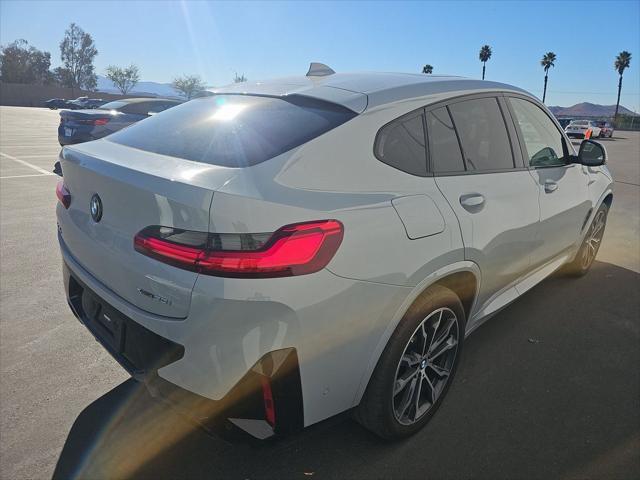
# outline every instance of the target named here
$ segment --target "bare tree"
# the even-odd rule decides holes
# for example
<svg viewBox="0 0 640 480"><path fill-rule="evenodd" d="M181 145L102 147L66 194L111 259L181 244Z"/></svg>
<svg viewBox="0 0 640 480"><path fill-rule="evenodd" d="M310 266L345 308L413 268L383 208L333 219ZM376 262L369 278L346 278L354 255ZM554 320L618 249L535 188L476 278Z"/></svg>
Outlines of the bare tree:
<svg viewBox="0 0 640 480"><path fill-rule="evenodd" d="M234 75L234 83L240 83L248 81L244 74L240 74L242 75L238 76L237 71Z"/></svg>
<svg viewBox="0 0 640 480"><path fill-rule="evenodd" d="M432 74L433 72L433 66L429 64L427 64L423 66L422 73L425 74Z"/></svg>
<svg viewBox="0 0 640 480"><path fill-rule="evenodd" d="M60 43L61 59L65 68L68 72L72 87L92 89L96 86L97 78L94 70L93 61L98 52L90 34L86 33L75 23L71 23L69 27L65 32L64 40Z"/></svg>
<svg viewBox="0 0 640 480"><path fill-rule="evenodd" d="M184 75L184 76L175 78L172 83L172 87L188 100L189 100L199 93L205 89L205 85L202 81L200 77L196 75Z"/></svg>
<svg viewBox="0 0 640 480"><path fill-rule="evenodd" d="M130 66L123 68L111 65L106 69L107 78L109 78L120 91L124 95L131 91L139 81L139 70L137 66L132 63Z"/></svg>

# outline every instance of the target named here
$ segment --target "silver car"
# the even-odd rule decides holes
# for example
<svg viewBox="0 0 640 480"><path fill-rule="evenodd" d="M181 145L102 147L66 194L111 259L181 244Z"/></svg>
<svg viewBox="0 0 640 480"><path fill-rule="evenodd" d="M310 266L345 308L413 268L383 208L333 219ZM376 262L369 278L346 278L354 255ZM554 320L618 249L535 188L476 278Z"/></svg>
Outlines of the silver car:
<svg viewBox="0 0 640 480"><path fill-rule="evenodd" d="M600 144L585 139L578 154L550 112L535 97L511 85L455 77L381 73L339 74L318 65L305 76L223 88L142 121L101 140L65 147L60 157L64 178L57 188L57 219L66 293L71 310L113 356L155 396L162 397L212 431L232 425L259 438L294 431L351 409L362 424L383 438L404 438L424 426L436 411L454 377L465 338L491 316L558 269L580 276L588 271L600 246L612 197L612 178L605 165L606 151Z"/></svg>

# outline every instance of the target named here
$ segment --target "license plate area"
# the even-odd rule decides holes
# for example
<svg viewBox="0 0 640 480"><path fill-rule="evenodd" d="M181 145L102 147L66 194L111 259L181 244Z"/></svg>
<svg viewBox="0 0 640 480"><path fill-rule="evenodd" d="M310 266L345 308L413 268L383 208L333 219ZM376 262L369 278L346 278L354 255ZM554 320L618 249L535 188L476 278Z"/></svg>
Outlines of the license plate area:
<svg viewBox="0 0 640 480"><path fill-rule="evenodd" d="M82 294L82 305L85 316L85 322L92 322L94 328L108 345L117 352L121 352L124 346L125 332L125 324L119 313L101 300L90 291L85 289Z"/></svg>
<svg viewBox="0 0 640 480"><path fill-rule="evenodd" d="M164 366L179 360L184 356L184 347L151 331L114 308L73 275L65 262L63 269L65 284L69 304L76 316L113 357L136 379L143 380Z"/></svg>

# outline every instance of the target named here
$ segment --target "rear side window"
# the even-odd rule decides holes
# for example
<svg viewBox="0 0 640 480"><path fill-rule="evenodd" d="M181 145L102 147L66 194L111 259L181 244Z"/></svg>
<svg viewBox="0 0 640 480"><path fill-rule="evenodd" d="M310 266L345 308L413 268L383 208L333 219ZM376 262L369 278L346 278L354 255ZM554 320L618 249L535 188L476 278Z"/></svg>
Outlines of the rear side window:
<svg viewBox="0 0 640 480"><path fill-rule="evenodd" d="M514 168L514 162L510 143L504 120L496 98L482 98L459 102L449 106L450 111L461 142L466 165L468 171L488 171L510 169Z"/></svg>
<svg viewBox="0 0 640 480"><path fill-rule="evenodd" d="M412 117L400 119L388 124L379 131L376 141L375 154L379 160L388 165L413 175L426 176L427 170L424 116L420 114Z"/></svg>
<svg viewBox="0 0 640 480"><path fill-rule="evenodd" d="M431 168L434 173L442 173L463 172L465 169L456 133L448 111L445 106L428 112L426 115Z"/></svg>
<svg viewBox="0 0 640 480"><path fill-rule="evenodd" d="M305 143L353 118L356 113L344 107L324 101L293 95L283 98L242 95L217 95L210 97L195 99L108 136L106 140L147 151L204 163L228 167L244 167L258 164Z"/></svg>

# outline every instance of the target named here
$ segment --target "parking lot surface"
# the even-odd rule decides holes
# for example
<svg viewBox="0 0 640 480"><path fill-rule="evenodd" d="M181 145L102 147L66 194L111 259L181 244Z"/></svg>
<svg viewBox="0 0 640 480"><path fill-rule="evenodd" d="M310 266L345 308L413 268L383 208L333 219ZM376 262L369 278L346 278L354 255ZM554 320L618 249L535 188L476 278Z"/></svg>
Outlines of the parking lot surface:
<svg viewBox="0 0 640 480"><path fill-rule="evenodd" d="M220 478L460 478L637 478L640 473L640 133L618 131L613 139L602 140L609 154L609 167L616 180L614 200L599 258L589 274L577 280L556 276L538 285L468 338L457 376L445 402L426 429L400 443L383 443L345 416L323 423L281 441L260 445L228 442L209 437L145 394L75 319L66 304L61 279L61 261L56 238L55 186L59 177L50 174L59 151L56 134L59 115L54 110L0 106L0 478Z"/></svg>

